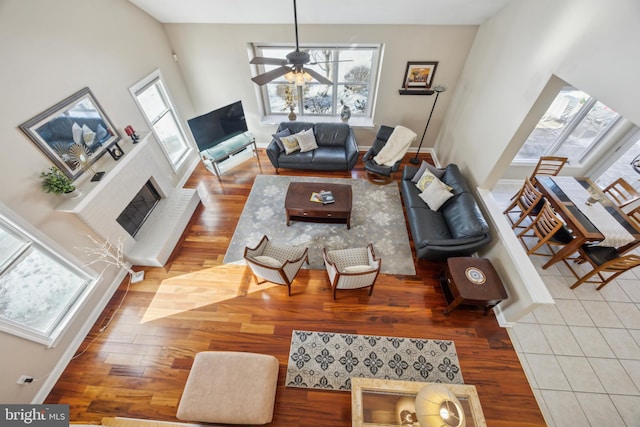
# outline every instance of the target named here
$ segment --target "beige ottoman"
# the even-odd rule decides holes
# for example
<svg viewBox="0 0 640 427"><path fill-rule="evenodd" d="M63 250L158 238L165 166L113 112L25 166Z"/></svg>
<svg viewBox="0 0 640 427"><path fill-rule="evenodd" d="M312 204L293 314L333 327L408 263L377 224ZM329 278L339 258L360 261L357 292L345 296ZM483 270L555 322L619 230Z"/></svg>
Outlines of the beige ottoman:
<svg viewBox="0 0 640 427"><path fill-rule="evenodd" d="M195 358L177 411L177 418L181 420L230 424L265 424L272 421L279 367L278 359L270 355L240 352L222 352L210 351L198 353Z"/></svg>

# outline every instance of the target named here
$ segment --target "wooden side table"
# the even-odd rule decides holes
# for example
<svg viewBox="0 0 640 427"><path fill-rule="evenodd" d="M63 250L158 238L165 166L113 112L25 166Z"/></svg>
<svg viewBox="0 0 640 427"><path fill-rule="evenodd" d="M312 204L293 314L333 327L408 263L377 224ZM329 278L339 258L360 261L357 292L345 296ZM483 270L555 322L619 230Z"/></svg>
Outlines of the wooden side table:
<svg viewBox="0 0 640 427"><path fill-rule="evenodd" d="M484 307L484 315L488 315L488 311L508 296L494 267L488 259L475 257L449 257L439 276L444 295L448 304L442 314L448 315L461 304L480 305Z"/></svg>

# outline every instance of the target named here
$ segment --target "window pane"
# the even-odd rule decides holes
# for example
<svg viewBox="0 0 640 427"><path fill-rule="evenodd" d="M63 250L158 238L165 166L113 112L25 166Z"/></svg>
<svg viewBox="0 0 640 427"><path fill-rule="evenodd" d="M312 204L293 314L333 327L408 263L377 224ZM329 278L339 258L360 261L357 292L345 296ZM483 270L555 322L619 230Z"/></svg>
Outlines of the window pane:
<svg viewBox="0 0 640 427"><path fill-rule="evenodd" d="M306 84L304 91L304 110L305 114L330 114L332 110L333 100L332 86L328 85L312 84Z"/></svg>
<svg viewBox="0 0 640 427"><path fill-rule="evenodd" d="M572 87L566 87L561 91L547 110L514 159L521 160L537 161L540 156L545 155L557 155L551 152L565 132L566 129L573 125L578 116L578 113L586 102L590 99L589 95Z"/></svg>
<svg viewBox="0 0 640 427"><path fill-rule="evenodd" d="M26 256L12 267L0 277L0 317L43 334L48 334L54 329L70 307L89 282L35 248L28 252Z"/></svg>
<svg viewBox="0 0 640 427"><path fill-rule="evenodd" d="M269 108L272 113L289 113L289 108L287 102L288 97L287 93L291 93L290 99L294 106L297 106L297 98L296 94L297 90L294 86L285 81L278 83L271 83L266 85L268 96Z"/></svg>
<svg viewBox="0 0 640 427"><path fill-rule="evenodd" d="M20 237L0 228L0 273L4 271L18 256L29 246L29 242L27 240Z"/></svg>
<svg viewBox="0 0 640 427"><path fill-rule="evenodd" d="M136 95L148 120L153 123L165 112L167 111L168 107L161 93L157 82L138 95Z"/></svg>
<svg viewBox="0 0 640 427"><path fill-rule="evenodd" d="M362 114L366 113L368 94L368 85L357 84L351 84L347 85L338 85L338 89L339 109L344 103L350 107L352 114Z"/></svg>
<svg viewBox="0 0 640 427"><path fill-rule="evenodd" d="M183 139L179 128L173 114L170 112L160 118L153 126L156 133L167 154L170 158L173 164L177 164L182 157L187 152L188 147Z"/></svg>
<svg viewBox="0 0 640 427"><path fill-rule="evenodd" d="M571 163L578 163L587 152L592 145L606 133L619 117L617 113L598 101L594 106L580 123L567 138L555 153L555 155L567 157Z"/></svg>

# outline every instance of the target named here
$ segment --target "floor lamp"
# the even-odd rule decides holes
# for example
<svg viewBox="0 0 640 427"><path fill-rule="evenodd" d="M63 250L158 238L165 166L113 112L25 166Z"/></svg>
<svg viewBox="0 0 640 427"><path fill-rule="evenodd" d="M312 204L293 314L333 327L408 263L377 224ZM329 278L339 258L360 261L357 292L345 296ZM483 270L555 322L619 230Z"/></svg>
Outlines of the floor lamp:
<svg viewBox="0 0 640 427"><path fill-rule="evenodd" d="M418 156L425 136L434 110L440 93L446 91L446 88L442 86L436 86L432 89L436 92L436 97L432 106L423 134L417 151L415 157L410 159L410 163L415 164L419 164Z"/></svg>

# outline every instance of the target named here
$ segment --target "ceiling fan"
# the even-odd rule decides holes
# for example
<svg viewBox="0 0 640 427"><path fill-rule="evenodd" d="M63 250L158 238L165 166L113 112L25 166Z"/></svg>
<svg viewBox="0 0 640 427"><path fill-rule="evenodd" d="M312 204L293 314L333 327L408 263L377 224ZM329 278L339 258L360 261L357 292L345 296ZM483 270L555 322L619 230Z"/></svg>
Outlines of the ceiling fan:
<svg viewBox="0 0 640 427"><path fill-rule="evenodd" d="M304 69L303 65L313 65L326 62L310 62L311 59L309 53L299 50L296 0L293 0L294 12L294 18L296 45L296 49L286 55L286 59L262 57L254 57L249 64L264 65L280 65L280 67L256 76L250 80L261 86L266 84L279 77L283 76L290 82L300 86L312 79L312 78L323 84L332 85L332 82L317 72L311 69Z"/></svg>

